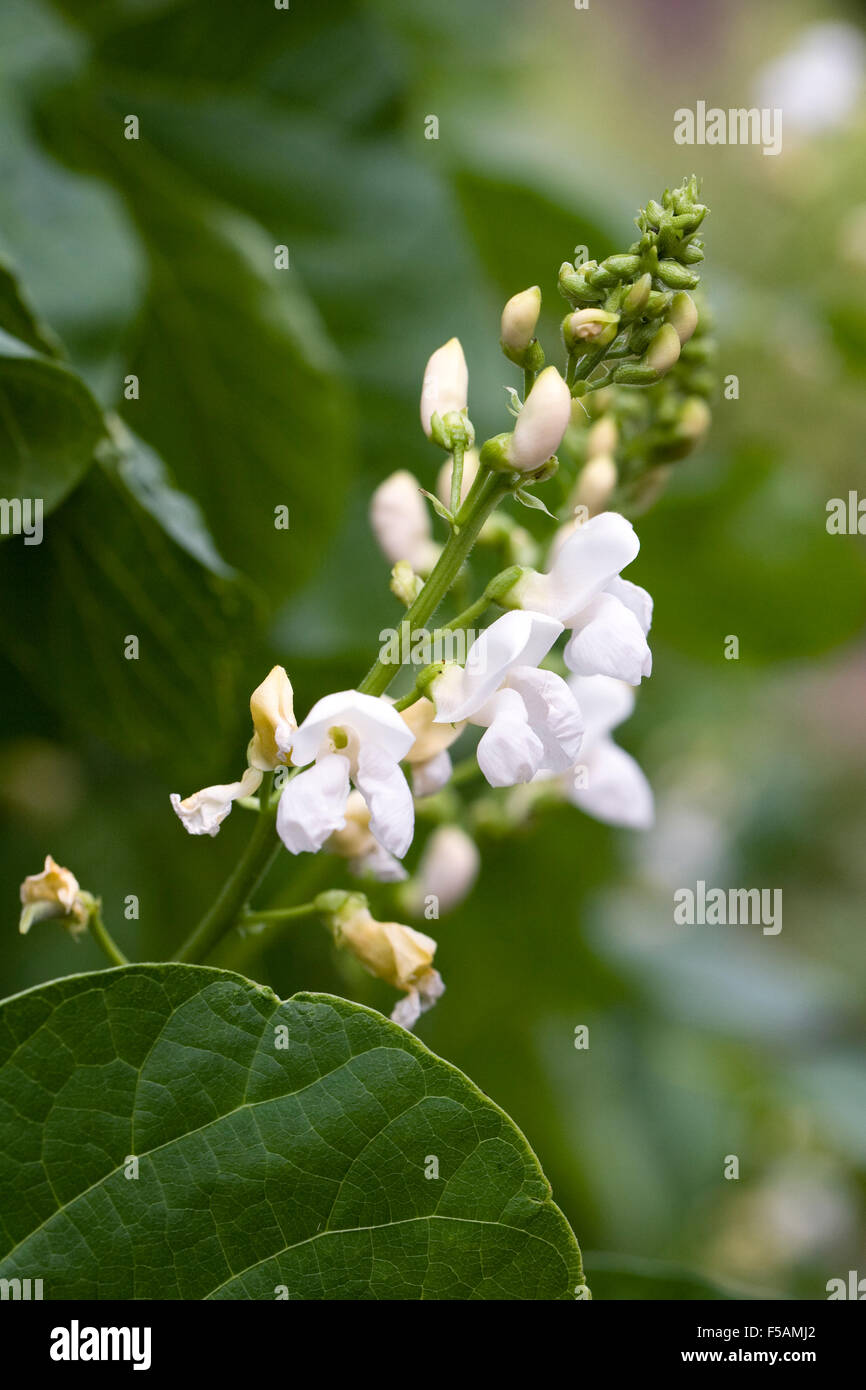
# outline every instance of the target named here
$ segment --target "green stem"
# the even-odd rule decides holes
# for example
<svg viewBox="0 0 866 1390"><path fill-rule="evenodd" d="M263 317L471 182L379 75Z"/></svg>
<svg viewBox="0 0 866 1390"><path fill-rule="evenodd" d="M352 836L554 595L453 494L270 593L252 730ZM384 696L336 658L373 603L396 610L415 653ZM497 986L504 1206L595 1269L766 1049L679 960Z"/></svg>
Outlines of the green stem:
<svg viewBox="0 0 866 1390"><path fill-rule="evenodd" d="M276 807L269 804L267 793L262 789L262 806L255 828L243 854L212 905L173 958L179 962L198 962L210 953L225 933L233 927L257 885L265 875L279 847L279 841L276 830Z"/></svg>
<svg viewBox="0 0 866 1390"><path fill-rule="evenodd" d="M452 469L450 499L450 507L452 516L456 517L460 506L464 457L464 446L462 441L454 444L452 459Z"/></svg>
<svg viewBox="0 0 866 1390"><path fill-rule="evenodd" d="M575 381L586 379L595 368L603 361L607 354L609 348L605 346L584 356L576 368L572 376L572 385Z"/></svg>
<svg viewBox="0 0 866 1390"><path fill-rule="evenodd" d="M313 901L294 906L258 911L252 909L244 910L239 919L239 926L245 926L255 923L263 923L278 922L313 915L318 911Z"/></svg>
<svg viewBox="0 0 866 1390"><path fill-rule="evenodd" d="M88 925L92 936L111 962L116 965L125 965L130 964L128 957L120 950L107 930L104 924L101 913L101 903L97 900L91 911Z"/></svg>
<svg viewBox="0 0 866 1390"><path fill-rule="evenodd" d="M409 633L424 627L452 586L484 523L495 507L512 489L510 475L496 474L482 467L478 473L456 519L457 525L444 546L436 565L403 620ZM361 694L380 695L384 693L399 669L396 663L380 659L375 662L358 687Z"/></svg>
<svg viewBox="0 0 866 1390"><path fill-rule="evenodd" d="M523 368L524 397L524 404L534 384L536 375L535 371L530 368Z"/></svg>

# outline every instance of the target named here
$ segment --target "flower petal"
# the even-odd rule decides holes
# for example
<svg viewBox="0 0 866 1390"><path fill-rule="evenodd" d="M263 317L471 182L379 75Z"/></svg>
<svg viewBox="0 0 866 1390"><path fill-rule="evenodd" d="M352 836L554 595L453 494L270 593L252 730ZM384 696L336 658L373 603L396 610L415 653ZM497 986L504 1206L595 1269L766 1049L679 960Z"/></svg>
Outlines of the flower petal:
<svg viewBox="0 0 866 1390"><path fill-rule="evenodd" d="M475 713L502 684L511 668L516 665L537 665L545 656L563 630L559 622L543 614L514 609L493 622L473 643L460 677L455 679L455 667L446 672L444 678L433 682L432 691L437 710L436 722L456 722Z"/></svg>
<svg viewBox="0 0 866 1390"><path fill-rule="evenodd" d="M583 761L587 786L571 785L568 792L569 799L582 810L605 823L636 829L648 829L654 822L654 800L652 790L641 768L631 756L608 738L602 738L587 753Z"/></svg>
<svg viewBox="0 0 866 1390"><path fill-rule="evenodd" d="M382 749L372 744L361 744L355 780L370 810L370 829L377 841L398 858L402 858L411 844L414 831L414 805L411 792L403 772L396 761Z"/></svg>
<svg viewBox="0 0 866 1390"><path fill-rule="evenodd" d="M635 702L634 689L623 681L606 676L594 676L572 676L568 682L569 688L576 699L581 710L585 727L584 746L585 750L632 715Z"/></svg>
<svg viewBox="0 0 866 1390"><path fill-rule="evenodd" d="M206 834L213 837L217 834L221 824L231 811L233 802L241 797L251 795L258 787L262 779L262 771L253 767L248 767L241 780L230 784L217 784L203 789L182 800L176 792L170 795L171 804L188 833L195 835Z"/></svg>
<svg viewBox="0 0 866 1390"><path fill-rule="evenodd" d="M583 721L578 703L565 681L555 673L530 667L518 667L513 670L508 680L509 687L517 691L523 700L531 727L543 744L544 750L543 770L556 773L564 771L575 764L583 739Z"/></svg>
<svg viewBox="0 0 866 1390"><path fill-rule="evenodd" d="M343 829L346 823L345 810L350 788L350 768L348 759L337 754L331 754L324 757L312 767L286 782L278 805L276 825L280 838L290 853L317 852L333 832Z"/></svg>
<svg viewBox="0 0 866 1390"><path fill-rule="evenodd" d="M314 759L327 739L331 727L349 727L357 734L361 744L370 743L382 748L396 762L406 755L414 740L414 735L396 710L387 701L352 690L330 694L316 702L298 729L292 744L292 758L296 765L302 766Z"/></svg>
<svg viewBox="0 0 866 1390"><path fill-rule="evenodd" d="M478 713L477 721L489 726L479 742L476 755L479 766L489 784L494 787L504 787L529 782L542 766L545 750L542 741L530 726L525 705L516 690L504 689L492 697Z"/></svg>
<svg viewBox="0 0 866 1390"><path fill-rule="evenodd" d="M639 540L630 522L618 513L604 512L579 525L558 549L549 575L527 573L514 587L513 591L524 609L532 608L549 615L568 625L590 599L607 586L614 577L635 558L639 550Z"/></svg>
<svg viewBox="0 0 866 1390"><path fill-rule="evenodd" d="M444 787L450 779L452 771L452 761L448 750L443 750L421 763L412 763L412 786L414 797L422 798L434 795Z"/></svg>
<svg viewBox="0 0 866 1390"><path fill-rule="evenodd" d="M625 680L635 686L651 672L652 658L642 627L634 613L610 593L600 593L589 602L575 621L573 632L564 652L566 665L579 676L605 675Z"/></svg>
<svg viewBox="0 0 866 1390"><path fill-rule="evenodd" d="M636 616L645 635L650 631L653 613L653 599L647 590L616 575L605 587L605 591L615 596Z"/></svg>

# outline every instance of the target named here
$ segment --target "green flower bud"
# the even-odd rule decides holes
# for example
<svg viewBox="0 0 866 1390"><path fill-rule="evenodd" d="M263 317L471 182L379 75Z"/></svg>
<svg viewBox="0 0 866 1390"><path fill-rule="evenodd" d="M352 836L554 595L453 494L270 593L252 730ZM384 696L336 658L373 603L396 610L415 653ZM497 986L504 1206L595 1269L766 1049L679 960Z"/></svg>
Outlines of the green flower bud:
<svg viewBox="0 0 866 1390"><path fill-rule="evenodd" d="M640 256L635 254L616 254L605 258L601 263L600 268L608 272L621 280L627 279L634 275L640 267Z"/></svg>
<svg viewBox="0 0 866 1390"><path fill-rule="evenodd" d="M622 302L622 313L629 317L640 315L647 306L652 290L652 278L649 273L645 273L630 286Z"/></svg>
<svg viewBox="0 0 866 1390"><path fill-rule="evenodd" d="M600 303L604 297L603 291L590 285L587 280L587 274L596 268L596 262L590 260L576 270L570 262L564 262L560 268L558 279L558 286L561 294L567 299L577 304L588 305Z"/></svg>
<svg viewBox="0 0 866 1390"><path fill-rule="evenodd" d="M652 291L648 298L646 305L646 312L649 317L657 317L664 313L673 300L669 293L662 291Z"/></svg>
<svg viewBox="0 0 866 1390"><path fill-rule="evenodd" d="M617 384L630 385L651 385L659 379L659 373L653 368L645 364L633 363L623 363L615 369L612 380Z"/></svg>
<svg viewBox="0 0 866 1390"><path fill-rule="evenodd" d="M660 261L656 272L657 276L665 284L674 289L688 289L695 288L699 282L699 276L688 270L676 260L667 259Z"/></svg>
<svg viewBox="0 0 866 1390"><path fill-rule="evenodd" d="M510 432L504 432L487 440L482 446L479 456L481 466L497 471L515 471L509 459L509 447L512 436Z"/></svg>
<svg viewBox="0 0 866 1390"><path fill-rule="evenodd" d="M672 324L666 322L655 334L642 360L642 364L651 368L661 376L668 371L678 360L680 353L680 341L676 330Z"/></svg>
<svg viewBox="0 0 866 1390"><path fill-rule="evenodd" d="M680 260L686 265L699 263L704 260L704 252L702 246L696 242L690 243L683 247L680 253Z"/></svg>

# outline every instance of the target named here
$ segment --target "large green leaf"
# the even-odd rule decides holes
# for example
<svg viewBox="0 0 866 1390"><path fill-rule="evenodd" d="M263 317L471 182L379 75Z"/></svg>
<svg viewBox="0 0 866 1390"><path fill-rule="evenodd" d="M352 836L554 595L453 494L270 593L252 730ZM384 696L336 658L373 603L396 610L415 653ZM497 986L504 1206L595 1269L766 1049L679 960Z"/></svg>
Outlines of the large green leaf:
<svg viewBox="0 0 866 1390"><path fill-rule="evenodd" d="M51 511L81 479L93 460L95 446L105 431L101 413L85 384L63 364L36 351L0 329L0 494L7 498L41 499L45 513Z"/></svg>
<svg viewBox="0 0 866 1390"><path fill-rule="evenodd" d="M455 1069L377 1013L328 995L300 994L286 1001L238 976L207 968L167 964L129 967L59 980L18 995L0 1005L0 1184L3 1194L1 1277L43 1277L46 1298L294 1299L571 1299L584 1282L578 1246L526 1141L507 1116Z"/></svg>

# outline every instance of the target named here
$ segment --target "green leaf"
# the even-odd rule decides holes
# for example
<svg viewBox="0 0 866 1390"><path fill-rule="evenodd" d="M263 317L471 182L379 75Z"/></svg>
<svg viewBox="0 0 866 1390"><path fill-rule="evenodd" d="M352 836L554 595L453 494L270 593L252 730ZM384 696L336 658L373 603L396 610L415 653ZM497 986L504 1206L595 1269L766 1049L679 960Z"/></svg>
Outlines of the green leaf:
<svg viewBox="0 0 866 1390"><path fill-rule="evenodd" d="M0 1277L42 1277L47 1299L274 1299L282 1286L292 1299L572 1299L584 1280L578 1246L526 1141L508 1117L454 1068L373 1011L327 995L300 994L282 1003L270 991L222 970L170 964L128 967L66 978L20 994L0 1005L0 1186L3 1190ZM436 1158L440 1176L427 1178Z"/></svg>
<svg viewBox="0 0 866 1390"><path fill-rule="evenodd" d="M105 431L101 413L87 387L69 368L0 330L0 494L7 498L42 499L44 513L52 511L82 478L93 461L94 449Z"/></svg>
<svg viewBox="0 0 866 1390"><path fill-rule="evenodd" d="M60 355L59 340L49 327L40 320L21 289L18 278L10 265L0 259L0 329L24 343L35 351L49 357Z"/></svg>
<svg viewBox="0 0 866 1390"><path fill-rule="evenodd" d="M519 502L524 506L533 510L538 510L555 520L557 519L550 511L541 499L527 490L521 488L516 491L514 495Z"/></svg>

